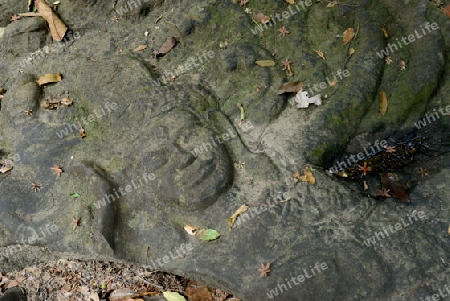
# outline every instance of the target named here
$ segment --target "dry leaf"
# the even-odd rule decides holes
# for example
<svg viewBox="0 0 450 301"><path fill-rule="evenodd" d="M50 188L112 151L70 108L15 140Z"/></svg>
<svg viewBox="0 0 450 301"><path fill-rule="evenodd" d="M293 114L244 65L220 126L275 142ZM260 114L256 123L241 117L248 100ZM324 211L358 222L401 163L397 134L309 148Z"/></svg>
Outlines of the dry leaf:
<svg viewBox="0 0 450 301"><path fill-rule="evenodd" d="M0 171L1 173L5 173L13 169L13 165L14 167L13 161L12 161L8 159L3 159L1 160L0 161Z"/></svg>
<svg viewBox="0 0 450 301"><path fill-rule="evenodd" d="M270 17L265 15L263 14L265 13L260 12L256 14L255 14L252 16L254 20L260 23L265 24L269 22L270 21Z"/></svg>
<svg viewBox="0 0 450 301"><path fill-rule="evenodd" d="M90 299L91 300L96 301L100 301L98 294L94 292L92 292L89 297Z"/></svg>
<svg viewBox="0 0 450 301"><path fill-rule="evenodd" d="M28 0L28 5L27 7L29 12L30 12L32 11L34 7L34 2L36 1L32 0Z"/></svg>
<svg viewBox="0 0 450 301"><path fill-rule="evenodd" d="M171 51L171 49L175 46L176 42L176 41L175 37L167 37L165 41L162 45L158 51L158 55L161 56L165 55L166 54Z"/></svg>
<svg viewBox="0 0 450 301"><path fill-rule="evenodd" d="M195 231L196 232L199 228L191 225L189 224L187 224L184 228L186 232L190 235L196 235Z"/></svg>
<svg viewBox="0 0 450 301"><path fill-rule="evenodd" d="M270 67L275 66L275 61L271 60L259 60L254 62L256 63L256 64L263 67Z"/></svg>
<svg viewBox="0 0 450 301"><path fill-rule="evenodd" d="M286 2L290 4L294 4L296 2L293 0L285 0Z"/></svg>
<svg viewBox="0 0 450 301"><path fill-rule="evenodd" d="M49 5L43 0L36 0L36 7L38 11L41 15L47 22L49 27L52 38L56 41L61 41L64 37L68 28L59 18L53 11Z"/></svg>
<svg viewBox="0 0 450 301"><path fill-rule="evenodd" d="M448 233L450 236L450 225L448 229Z"/></svg>
<svg viewBox="0 0 450 301"><path fill-rule="evenodd" d="M337 80L335 79L333 79L329 81L329 86L333 87L336 86L337 82Z"/></svg>
<svg viewBox="0 0 450 301"><path fill-rule="evenodd" d="M348 28L344 31L343 36L343 45L346 45L354 38L355 34L355 33L353 28Z"/></svg>
<svg viewBox="0 0 450 301"><path fill-rule="evenodd" d="M66 97L61 99L61 103L67 106L68 106L72 105L73 101Z"/></svg>
<svg viewBox="0 0 450 301"><path fill-rule="evenodd" d="M229 225L229 229L231 232L232 228L232 227L235 221L239 215L247 211L249 207L244 204L234 212L232 216L229 219L228 217Z"/></svg>
<svg viewBox="0 0 450 301"><path fill-rule="evenodd" d="M7 288L10 289L8 288L12 288L17 286L20 284L15 280L11 280L8 284Z"/></svg>
<svg viewBox="0 0 450 301"><path fill-rule="evenodd" d="M303 87L303 83L299 81L295 81L293 82L288 82L281 85L277 90L277 94L280 94L293 92L295 93L299 92L302 88Z"/></svg>
<svg viewBox="0 0 450 301"><path fill-rule="evenodd" d="M325 58L324 53L320 50L313 50L316 54L324 60L325 60Z"/></svg>
<svg viewBox="0 0 450 301"><path fill-rule="evenodd" d="M189 300L194 301L213 301L213 296L206 285L199 283L196 282L191 280L186 287L184 293L184 295L188 297Z"/></svg>
<svg viewBox="0 0 450 301"><path fill-rule="evenodd" d="M319 94L312 97L308 97L308 92L306 91L301 90L296 94L295 99L296 104L297 102L297 108L308 108L309 104L313 103L319 106L320 104L321 106L321 98Z"/></svg>
<svg viewBox="0 0 450 301"><path fill-rule="evenodd" d="M387 37L388 39L389 35L387 31L387 27L385 26L384 25L381 29L383 33L383 35L386 39Z"/></svg>
<svg viewBox="0 0 450 301"><path fill-rule="evenodd" d="M369 189L368 185L366 181L364 181L363 185L364 183L364 189L365 191Z"/></svg>
<svg viewBox="0 0 450 301"><path fill-rule="evenodd" d="M80 134L81 139L82 138L85 138L86 137L86 133L84 127L80 125L78 129Z"/></svg>
<svg viewBox="0 0 450 301"><path fill-rule="evenodd" d="M337 6L338 2L339 1L331 1L327 6L327 8L331 8L335 7L336 4Z"/></svg>
<svg viewBox="0 0 450 301"><path fill-rule="evenodd" d="M136 53L141 51L147 48L147 46L145 45L141 45L139 46L132 51Z"/></svg>
<svg viewBox="0 0 450 301"><path fill-rule="evenodd" d="M308 182L313 185L315 184L315 179L309 167L305 167L303 170L303 175L299 177L299 180L306 182Z"/></svg>
<svg viewBox="0 0 450 301"><path fill-rule="evenodd" d="M449 17L450 17L450 5L447 6L443 8L442 9L443 12Z"/></svg>
<svg viewBox="0 0 450 301"><path fill-rule="evenodd" d="M351 55L355 53L355 49L354 48L350 48L348 52L349 55Z"/></svg>
<svg viewBox="0 0 450 301"><path fill-rule="evenodd" d="M380 113L384 116L386 114L388 106L388 102L386 93L383 91L381 91L380 94Z"/></svg>
<svg viewBox="0 0 450 301"><path fill-rule="evenodd" d="M62 78L61 72L56 74L46 74L40 77L37 82L39 86L42 86L46 84L51 83L60 82Z"/></svg>

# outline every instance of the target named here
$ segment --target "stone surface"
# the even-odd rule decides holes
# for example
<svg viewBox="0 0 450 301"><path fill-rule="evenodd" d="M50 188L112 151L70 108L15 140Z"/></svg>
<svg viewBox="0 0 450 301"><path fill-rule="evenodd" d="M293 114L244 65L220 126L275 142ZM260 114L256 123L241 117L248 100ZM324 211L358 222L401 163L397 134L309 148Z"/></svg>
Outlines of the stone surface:
<svg viewBox="0 0 450 301"><path fill-rule="evenodd" d="M326 3L316 3L254 35L255 25L245 10L229 1L150 1L123 14L117 13L127 2L119 1L72 1L58 5L58 14L77 36L23 66L22 61L50 43L46 28L39 19L18 20L8 25L9 15L2 10L0 23L7 27L4 38L0 40L0 72L5 75L0 85L7 90L0 107L0 149L2 157L20 155L11 172L2 176L0 186L0 244L3 248L0 269L7 271L64 254L84 258L128 260L195 279L230 292L244 300L269 300L268 292L285 287L276 300L405 300L405 295L415 300L438 291L449 283L447 250L450 242L448 232L450 190L437 188L448 178L449 154L433 152L431 157L423 156L398 172L411 183L411 207L388 200L380 203L362 191L362 183L351 183L329 176L325 171L343 152L355 154L376 140L405 135L426 114L449 105L448 53L449 23L445 15L428 1L397 2L360 0L357 7L342 5L327 9ZM301 80L309 91L339 71L348 70L349 74L318 93L328 96L321 105L300 110L290 104L290 96L276 94L277 87L285 81ZM421 28L427 22L437 22L440 28L389 55L394 62L389 66L377 54L389 44ZM448 143L449 116L442 116L420 130L430 144ZM368 247L365 243L378 232L407 219L414 212L424 212L426 216ZM207 243L183 231L186 224L217 229L222 237ZM264 1L246 4L255 12L290 12L285 1ZM245 202L259 211L229 230L228 218ZM292 174L307 165L314 166L315 185L293 182ZM47 98L68 96L75 104L48 111L40 105ZM63 74L63 81L40 88L35 81L43 74L59 72ZM178 39L175 48L161 58L153 55L169 35ZM386 116L379 114L379 94L382 89L388 94L389 106ZM344 47L341 35L349 27L357 29L357 38ZM292 61L293 78L286 77L280 62L287 58ZM0 7L8 7L8 12L23 11L22 5L0 0ZM259 278L259 266L271 262L269 277ZM259 67L254 60L276 60L276 67ZM247 122L239 127L240 112L236 103L244 105ZM277 38L277 29L284 24L291 33ZM52 174L53 163L64 167L61 177ZM421 179L417 168L427 167L431 175ZM310 278L315 264L327 266ZM40 192L32 192L31 184L41 182ZM291 195L291 201L279 202L282 193ZM86 138L79 137L78 125L85 127ZM23 244L23 250L10 252L12 245ZM314 53L315 49L325 52L325 61ZM138 45L148 45L144 51L132 52ZM382 25L388 28L389 38L383 38ZM82 220L74 230L72 222L74 218ZM406 61L406 70L400 70L400 60ZM246 162L243 169L237 169L237 162ZM349 47L355 48L355 54L348 56ZM33 109L33 115L24 115L26 109ZM177 73L178 77L172 83L169 76ZM379 178L370 182L379 185Z"/></svg>
<svg viewBox="0 0 450 301"><path fill-rule="evenodd" d="M27 300L26 296L19 287L15 287L8 290L7 291L5 294L0 297L0 301L25 301Z"/></svg>

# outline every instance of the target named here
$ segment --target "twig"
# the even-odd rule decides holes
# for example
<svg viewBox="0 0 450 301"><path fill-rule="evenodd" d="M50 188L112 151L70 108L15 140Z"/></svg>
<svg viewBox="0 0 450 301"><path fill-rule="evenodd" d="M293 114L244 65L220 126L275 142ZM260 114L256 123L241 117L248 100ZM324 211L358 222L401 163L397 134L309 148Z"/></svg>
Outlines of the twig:
<svg viewBox="0 0 450 301"><path fill-rule="evenodd" d="M145 283L153 286L156 287L161 290L164 290L164 287L153 283L145 280L145 279L142 278L138 276L135 276Z"/></svg>

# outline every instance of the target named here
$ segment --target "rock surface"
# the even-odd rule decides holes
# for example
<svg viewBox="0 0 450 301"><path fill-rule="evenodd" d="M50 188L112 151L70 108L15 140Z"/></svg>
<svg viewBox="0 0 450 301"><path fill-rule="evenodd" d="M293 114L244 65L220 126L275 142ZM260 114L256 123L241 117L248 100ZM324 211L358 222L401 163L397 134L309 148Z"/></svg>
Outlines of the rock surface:
<svg viewBox="0 0 450 301"><path fill-rule="evenodd" d="M449 155L441 152L421 157L397 172L411 183L409 207L390 199L380 203L362 190L362 183L345 182L325 172L342 153L356 154L377 140L406 135L424 115L449 106L449 19L429 1L358 1L329 8L323 2L292 5L282 1L251 1L245 5L254 13L262 11L278 22L259 31L244 8L229 1L146 1L125 13L129 1L65 1L56 10L73 32L73 38L48 49L52 42L45 23L37 17L10 22L11 15L25 10L26 4L0 0L0 26L7 27L0 43L2 87L7 91L1 100L0 123L0 150L3 158L16 156L13 170L0 177L0 244L3 248L0 270L7 271L61 256L109 260L120 259L168 271L224 289L245 300L270 300L271 290L278 289L278 300L415 300L437 292L450 282L448 250L450 243L448 231L450 196ZM299 110L289 102L292 96L275 94L282 82L301 80L311 94L327 95L321 105ZM439 113L440 118L425 125L420 132L434 148L449 142L449 117ZM394 63L388 64L377 53L416 31L421 33L427 21L440 27L388 54ZM187 234L183 228L186 224L217 229L222 237L209 243ZM228 219L244 202L256 211L229 231ZM307 165L314 166L315 185L293 181L292 174ZM45 99L69 97L74 103L51 111L41 106ZM62 82L40 87L35 81L46 73L62 73ZM178 42L168 54L155 56L163 41L172 35ZM386 116L379 113L379 91L387 92L389 104ZM342 33L351 26L358 36L343 47ZM389 237L374 234L403 222L402 230L391 231ZM294 77L287 77L280 64L289 58ZM261 263L271 263L268 277L258 278ZM255 60L275 60L275 67L257 67ZM243 105L247 122L240 126L238 102ZM64 171L58 178L50 168L57 163ZM276 29L284 25L291 32L283 38ZM428 168L429 176L418 175L419 167ZM38 192L31 191L31 184L43 184ZM86 138L79 137L78 126L85 128ZM293 197L288 202L279 202L282 194ZM18 252L7 252L16 244L23 246ZM371 177L373 191L381 185ZM348 77L337 75L338 71L348 70ZM132 51L142 44L148 47L138 52ZM389 37L383 37L382 27L387 27ZM336 75L336 86L326 83ZM374 245L366 246L369 238L376 238ZM320 50L326 55L324 60L314 52ZM406 70L400 70L400 61L406 62ZM411 217L421 211L425 218ZM30 108L33 115L23 114Z"/></svg>

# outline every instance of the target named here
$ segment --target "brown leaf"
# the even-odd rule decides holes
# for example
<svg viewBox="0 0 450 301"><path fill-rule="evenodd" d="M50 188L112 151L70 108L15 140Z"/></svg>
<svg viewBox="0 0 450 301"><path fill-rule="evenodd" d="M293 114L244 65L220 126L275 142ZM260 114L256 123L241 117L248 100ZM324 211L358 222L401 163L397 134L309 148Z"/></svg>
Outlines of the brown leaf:
<svg viewBox="0 0 450 301"><path fill-rule="evenodd" d="M443 12L449 17L450 17L450 5L447 6L443 8L442 9Z"/></svg>
<svg viewBox="0 0 450 301"><path fill-rule="evenodd" d="M254 62L259 66L266 67L270 67L275 66L275 61L271 60L258 60Z"/></svg>
<svg viewBox="0 0 450 301"><path fill-rule="evenodd" d="M260 273L260 277L266 277L270 271L270 263L265 264L267 265L261 264L261 266L258 270Z"/></svg>
<svg viewBox="0 0 450 301"><path fill-rule="evenodd" d="M60 41L64 38L65 34L68 29L67 27L59 18L53 11L49 5L47 4L45 0L36 0L36 7L38 11L41 15L47 22L49 27L52 38L56 41Z"/></svg>
<svg viewBox="0 0 450 301"><path fill-rule="evenodd" d="M92 292L89 297L89 300L98 301L100 301L98 294L94 292Z"/></svg>
<svg viewBox="0 0 450 301"><path fill-rule="evenodd" d="M147 46L145 45L141 45L139 46L132 51L136 53L141 51L147 48Z"/></svg>
<svg viewBox="0 0 450 301"><path fill-rule="evenodd" d="M17 286L20 284L15 280L11 280L8 284L7 288L10 289L8 288L12 288Z"/></svg>
<svg viewBox="0 0 450 301"><path fill-rule="evenodd" d="M353 28L348 28L344 31L343 36L343 45L346 45L354 38L355 34L355 33Z"/></svg>
<svg viewBox="0 0 450 301"><path fill-rule="evenodd" d="M14 167L13 161L12 161L8 159L1 159L0 162L0 171L1 173L5 173L13 169L13 165Z"/></svg>
<svg viewBox="0 0 450 301"><path fill-rule="evenodd" d="M42 86L46 84L51 83L59 82L62 80L62 76L61 73L56 73L58 74L46 74L40 77L37 82L39 86Z"/></svg>
<svg viewBox="0 0 450 301"><path fill-rule="evenodd" d="M235 221L239 215L247 211L249 207L244 204L234 212L232 216L228 219L229 223L229 229L231 232L232 228L232 227Z"/></svg>
<svg viewBox="0 0 450 301"><path fill-rule="evenodd" d="M392 196L404 202L409 203L410 203L410 199L408 194L406 191L405 187L399 182L399 178L397 174L393 173L382 173L384 174L380 174L380 175L382 182L383 187L388 190Z"/></svg>
<svg viewBox="0 0 450 301"><path fill-rule="evenodd" d="M327 8L331 8L335 7L336 4L338 4L338 1L331 1L327 6Z"/></svg>
<svg viewBox="0 0 450 301"><path fill-rule="evenodd" d="M293 0L285 0L286 2L290 4L294 4L296 2Z"/></svg>
<svg viewBox="0 0 450 301"><path fill-rule="evenodd" d="M255 14L252 16L254 20L263 24L265 24L269 22L270 21L270 17L269 17L265 15L263 14L265 13L260 12L256 14Z"/></svg>
<svg viewBox="0 0 450 301"><path fill-rule="evenodd" d="M79 124L79 128L78 128L80 135L81 138L85 138L86 137L86 133L84 127L80 125Z"/></svg>
<svg viewBox="0 0 450 301"><path fill-rule="evenodd" d="M158 55L162 56L162 55L166 54L171 51L171 49L175 46L176 42L176 41L175 37L167 37L165 41L162 45L158 51Z"/></svg>
<svg viewBox="0 0 450 301"><path fill-rule="evenodd" d="M184 293L189 299L191 301L213 301L213 296L206 285L202 284L196 282L191 280L186 287Z"/></svg>
<svg viewBox="0 0 450 301"><path fill-rule="evenodd" d="M190 235L196 235L195 231L196 232L199 228L191 225L189 224L187 224L184 228L186 232Z"/></svg>
<svg viewBox="0 0 450 301"><path fill-rule="evenodd" d="M313 50L316 54L324 60L325 60L325 58L324 53L320 50Z"/></svg>
<svg viewBox="0 0 450 301"><path fill-rule="evenodd" d="M299 92L302 88L303 87L303 83L299 81L295 81L293 82L288 82L281 85L277 90L277 94L289 93L291 92L295 93Z"/></svg>
<svg viewBox="0 0 450 301"><path fill-rule="evenodd" d="M386 92L382 91L380 93L380 112L383 116L387 113L388 103Z"/></svg>
<svg viewBox="0 0 450 301"><path fill-rule="evenodd" d="M65 97L61 99L61 103L67 106L69 106L73 104L72 100L66 97Z"/></svg>
<svg viewBox="0 0 450 301"><path fill-rule="evenodd" d="M363 182L364 186L364 189L365 191L369 189L368 185L366 181Z"/></svg>
<svg viewBox="0 0 450 301"><path fill-rule="evenodd" d="M299 180L306 182L308 182L313 185L314 185L316 181L309 167L305 167L303 170L303 175L299 177Z"/></svg>

